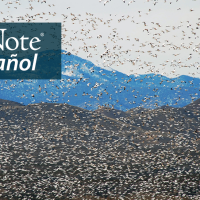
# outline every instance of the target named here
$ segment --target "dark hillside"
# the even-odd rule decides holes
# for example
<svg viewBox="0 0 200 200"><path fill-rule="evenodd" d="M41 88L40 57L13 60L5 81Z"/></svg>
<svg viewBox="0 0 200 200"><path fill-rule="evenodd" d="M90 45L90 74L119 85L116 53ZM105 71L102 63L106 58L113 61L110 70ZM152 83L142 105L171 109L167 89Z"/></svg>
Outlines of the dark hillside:
<svg viewBox="0 0 200 200"><path fill-rule="evenodd" d="M1 159L0 168L1 199L15 199L19 197L26 199L55 199L54 193L60 193L62 197L55 197L59 199L72 199L78 196L82 199L93 199L94 196L106 199L110 198L121 191L124 198L134 199L137 191L146 191L143 195L160 197L162 199L169 199L178 195L177 191L182 191L185 200L199 195L199 190L200 140L199 111L194 109L197 102L193 103L183 108L163 107L152 110L136 109L125 112L117 110L105 108L94 111L90 111L66 104L41 103L24 106L6 106L0 107L0 155Z"/></svg>

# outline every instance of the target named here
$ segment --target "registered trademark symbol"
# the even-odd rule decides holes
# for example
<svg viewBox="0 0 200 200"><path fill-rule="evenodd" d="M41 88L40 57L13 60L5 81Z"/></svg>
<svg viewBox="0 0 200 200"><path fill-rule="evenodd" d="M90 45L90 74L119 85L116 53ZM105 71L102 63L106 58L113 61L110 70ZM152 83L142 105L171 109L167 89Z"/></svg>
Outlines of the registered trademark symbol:
<svg viewBox="0 0 200 200"><path fill-rule="evenodd" d="M44 35L44 33L42 33L39 35L43 37Z"/></svg>

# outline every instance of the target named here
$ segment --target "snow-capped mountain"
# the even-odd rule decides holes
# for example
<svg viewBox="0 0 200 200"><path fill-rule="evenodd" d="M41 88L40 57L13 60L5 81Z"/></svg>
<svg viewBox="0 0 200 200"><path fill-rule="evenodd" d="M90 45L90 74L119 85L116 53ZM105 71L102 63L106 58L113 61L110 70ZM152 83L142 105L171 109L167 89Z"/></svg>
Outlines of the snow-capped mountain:
<svg viewBox="0 0 200 200"><path fill-rule="evenodd" d="M108 106L125 111L132 108L140 106L147 108L154 108L158 106L168 105L175 107L182 107L190 103L194 100L200 98L200 79L187 76L182 76L175 78L169 78L161 75L149 74L141 75L137 76L133 75L128 76L117 71L104 69L94 65L93 63L87 60L83 59L68 52L62 51L62 80L0 80L0 98L15 101L25 105L33 103L48 102L66 103L87 109L94 110L101 106Z"/></svg>

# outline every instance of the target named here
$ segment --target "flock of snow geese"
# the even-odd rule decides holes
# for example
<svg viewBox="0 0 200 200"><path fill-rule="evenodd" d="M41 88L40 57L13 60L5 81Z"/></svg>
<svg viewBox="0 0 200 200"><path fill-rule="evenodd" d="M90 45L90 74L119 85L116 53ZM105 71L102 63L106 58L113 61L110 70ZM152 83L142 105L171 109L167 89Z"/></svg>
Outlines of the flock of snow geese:
<svg viewBox="0 0 200 200"><path fill-rule="evenodd" d="M124 112L110 108L101 108L95 111L90 111L66 104L41 103L24 106L14 102L0 99L0 199L64 199L172 199L200 199L200 116L200 101L198 100L183 108L174 108L166 106L152 110L137 108ZM49 17L56 17L62 14L62 45L67 47L72 54L85 55L89 59L102 60L103 67L122 66L128 63L134 68L130 73L136 73L139 69L144 70L148 73L159 73L160 66L166 74L165 68L170 67L170 74L179 75L180 68L189 68L188 72L192 76L199 77L199 63L196 59L199 55L199 35L200 19L197 15L197 22L185 21L176 26L165 26L157 22L139 22L132 16L124 15L118 19L112 19L112 15L107 19L100 18L89 12L85 12L86 19L82 20L83 15L70 13L71 8L63 1L63 6L66 6L66 13L61 13L57 10L49 13L48 8L55 9L57 1L51 4L46 0L28 0L29 6L25 13L19 13L19 17L13 18L11 12L8 16L4 10L0 10L0 18L2 23L9 22L36 22L42 20L48 22ZM113 28L113 24L116 25L116 20L118 24L129 21L136 27L143 27L141 32L151 40L127 35L125 38L118 33L117 28ZM3 4L8 10L22 6L22 1L9 1L1 0L0 5ZM184 41L179 45L170 41L169 32L181 34L179 40ZM46 8L43 12L32 15L32 11L37 9L34 5L40 6L46 4ZM145 14L147 19L149 13L153 12L151 7L147 12L138 11L138 18ZM105 29L99 31L98 26L111 28L111 33L104 33ZM161 56L162 59L159 68L152 63ZM172 52L172 61L165 57L166 50ZM137 0L123 1L128 6L133 5ZM98 0L106 7L111 1ZM157 6L160 2L147 0L147 2ZM188 12L195 12L194 8L188 8ZM143 53L147 58L152 61L144 61ZM127 49L125 43L130 44L132 48ZM179 1L171 2L164 0L170 5ZM182 57L181 52L186 52L187 56ZM177 12L181 12L181 8L177 8ZM98 39L100 45L95 44ZM75 43L81 44L78 48ZM39 93L42 89L39 84ZM132 58L134 52L137 56Z"/></svg>

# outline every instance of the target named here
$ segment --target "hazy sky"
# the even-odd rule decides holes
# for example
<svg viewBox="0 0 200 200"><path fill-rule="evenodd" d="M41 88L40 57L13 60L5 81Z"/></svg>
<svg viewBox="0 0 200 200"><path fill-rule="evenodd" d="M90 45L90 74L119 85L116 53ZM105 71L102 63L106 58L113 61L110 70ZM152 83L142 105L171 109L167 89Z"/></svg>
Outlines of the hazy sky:
<svg viewBox="0 0 200 200"><path fill-rule="evenodd" d="M200 37L200 1L184 0L173 0L169 1L159 0L159 2L154 0L139 0L131 1L113 0L109 1L89 0L56 0L48 0L44 1L38 0L32 1L23 0L19 1L0 1L0 20L5 22L61 22L63 27L62 32L62 48L78 56L91 61L96 65L103 67L109 67L127 74L133 74L156 73L165 75L169 77L174 77L184 74L200 78Z"/></svg>

